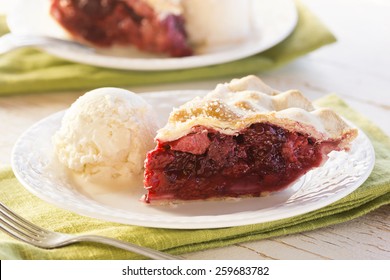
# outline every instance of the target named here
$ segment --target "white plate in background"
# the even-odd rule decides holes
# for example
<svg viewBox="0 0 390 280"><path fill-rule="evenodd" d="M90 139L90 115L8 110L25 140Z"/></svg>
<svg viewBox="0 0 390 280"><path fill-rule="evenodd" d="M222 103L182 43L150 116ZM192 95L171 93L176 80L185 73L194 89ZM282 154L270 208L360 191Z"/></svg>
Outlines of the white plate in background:
<svg viewBox="0 0 390 280"><path fill-rule="evenodd" d="M253 11L256 15L256 23L258 32L252 36L241 42L215 46L203 46L201 51L192 56L180 58L161 57L151 54L139 51L133 48L107 50L103 51L99 50L89 53L51 47L42 48L47 52L61 58L76 62L98 66L118 69L135 70L167 70L193 68L224 63L244 58L266 50L277 44L287 37L295 28L298 18L297 11L293 0L251 0L256 2ZM11 32L21 34L29 34L46 35L61 38L68 38L66 32L53 20L49 14L49 0L36 0L32 1L18 0L13 0L12 7L8 17L8 24Z"/></svg>

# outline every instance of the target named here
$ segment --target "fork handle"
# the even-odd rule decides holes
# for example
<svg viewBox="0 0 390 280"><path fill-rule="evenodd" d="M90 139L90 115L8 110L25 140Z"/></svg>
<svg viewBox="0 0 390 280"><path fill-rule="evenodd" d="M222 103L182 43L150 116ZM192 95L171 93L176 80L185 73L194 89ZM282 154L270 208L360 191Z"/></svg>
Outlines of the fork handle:
<svg viewBox="0 0 390 280"><path fill-rule="evenodd" d="M139 246L138 245L106 237L94 235L84 235L82 236L76 236L63 242L62 245L65 245L83 241L89 242L100 243L108 245L129 251L157 260L184 260L184 258L167 254L153 249Z"/></svg>

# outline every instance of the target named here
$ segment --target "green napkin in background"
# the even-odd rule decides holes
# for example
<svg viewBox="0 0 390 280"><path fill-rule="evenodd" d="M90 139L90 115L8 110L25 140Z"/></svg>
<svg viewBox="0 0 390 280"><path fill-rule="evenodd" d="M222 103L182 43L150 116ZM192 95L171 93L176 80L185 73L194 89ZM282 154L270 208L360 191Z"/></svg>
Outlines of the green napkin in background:
<svg viewBox="0 0 390 280"><path fill-rule="evenodd" d="M0 95L65 90L87 90L99 87L108 86L126 87L148 85L162 83L201 80L222 77L235 77L267 70L283 65L300 56L308 53L322 46L335 42L335 38L329 30L304 6L296 0L299 17L297 26L291 35L278 45L264 52L238 61L212 66L185 70L165 71L127 71L108 69L79 64L60 59L34 49L20 49L0 56ZM0 35L4 34L6 28L4 18L0 23Z"/></svg>
<svg viewBox="0 0 390 280"><path fill-rule="evenodd" d="M373 172L363 185L346 197L324 208L299 216L266 223L218 229L188 230L163 229L149 228L112 223L81 216L58 208L43 201L31 194L20 185L10 169L0 171L0 196L2 202L29 220L46 228L57 231L78 234L85 233L103 235L112 237L175 254L179 254L230 245L241 242L257 240L312 230L326 226L341 223L363 215L382 206L390 203L390 139L384 133L368 120L348 107L341 99L334 95L330 95L318 101L316 105L330 107L360 127L368 136L374 145L376 156L376 162ZM137 259L142 257L135 254L103 245L94 245L83 243L53 250L43 250L22 243L0 232L0 259Z"/></svg>

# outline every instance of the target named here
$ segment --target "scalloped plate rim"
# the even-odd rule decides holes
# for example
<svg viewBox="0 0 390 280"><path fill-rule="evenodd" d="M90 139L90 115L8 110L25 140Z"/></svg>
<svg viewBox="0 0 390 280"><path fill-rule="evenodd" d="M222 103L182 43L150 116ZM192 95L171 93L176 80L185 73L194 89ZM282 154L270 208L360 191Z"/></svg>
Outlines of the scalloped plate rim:
<svg viewBox="0 0 390 280"><path fill-rule="evenodd" d="M74 203L65 201L57 201L47 194L42 192L40 189L38 180L33 186L26 177L24 172L31 172L31 170L26 170L24 163L25 161L23 147L25 143L34 139L46 129L49 122L58 122L65 111L61 111L47 117L36 123L23 133L16 143L13 150L11 159L12 167L16 177L27 190L43 200L62 208L82 215L107 221L116 222L125 224L159 228L192 229L218 228L247 225L251 224L269 222L292 217L310 212L321 208L333 203L349 194L358 188L369 176L374 166L375 160L375 155L373 147L367 136L360 130L357 140L362 141L367 145L366 150L369 160L366 164L365 170L355 181L352 185L343 189L333 196L323 198L319 197L319 200L305 205L300 205L291 208L290 205L276 205L272 207L255 211L246 211L222 215L207 216L207 215L177 217L164 213L160 215L143 215L141 201L140 204L141 214L133 216L129 211L128 217L124 216L123 209L116 209L111 205L100 205L102 208L106 207L107 213L99 212L99 207L92 211ZM204 91L193 91L176 91L156 92L143 94L144 97L151 99L165 98L168 100L173 98L179 94L198 95ZM59 182L54 181L49 183L55 184ZM325 166L315 169L319 170ZM45 143L40 145L47 145L46 141ZM263 199L261 198L251 198L254 199ZM309 181L313 179L309 177Z"/></svg>

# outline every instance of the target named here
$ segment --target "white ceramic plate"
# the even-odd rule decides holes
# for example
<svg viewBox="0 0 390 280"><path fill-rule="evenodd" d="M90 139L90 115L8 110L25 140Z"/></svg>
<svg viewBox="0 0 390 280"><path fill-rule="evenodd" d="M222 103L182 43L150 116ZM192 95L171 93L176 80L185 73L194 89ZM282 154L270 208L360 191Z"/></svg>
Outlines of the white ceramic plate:
<svg viewBox="0 0 390 280"><path fill-rule="evenodd" d="M348 153L343 152L331 153L330 158L325 165L310 172L289 189L264 197L225 201L189 202L174 206L153 206L142 203L138 200L144 192L141 183L136 191L93 188L81 185L72 180L56 161L51 142L52 135L59 127L64 112L62 111L48 117L39 122L26 131L17 142L14 148L12 156L12 164L15 175L25 188L42 199L63 208L87 216L127 224L151 227L190 229L230 227L272 221L305 213L321 208L338 200L352 192L364 182L372 171L375 159L373 147L364 133L359 130L359 135ZM177 106L197 95L204 95L205 91L176 91L145 94L143 96L154 106L164 122L173 106Z"/></svg>
<svg viewBox="0 0 390 280"><path fill-rule="evenodd" d="M102 51L98 50L94 53L78 52L74 50L60 49L52 47L45 47L44 50L56 56L73 61L98 66L121 69L136 70L160 70L181 69L198 67L223 63L247 57L254 54L261 52L277 44L287 37L293 30L297 22L297 13L295 5L292 0L253 0L255 5L253 11L256 15L256 28L258 31L244 41L230 44L214 46L205 46L193 56L181 58L176 58L158 57L132 49L123 50L118 49L106 51ZM49 15L49 0L36 0L32 1L18 0L13 0L13 7L8 17L8 22L11 32L15 33L47 35L55 37L64 38L68 37L64 31Z"/></svg>

